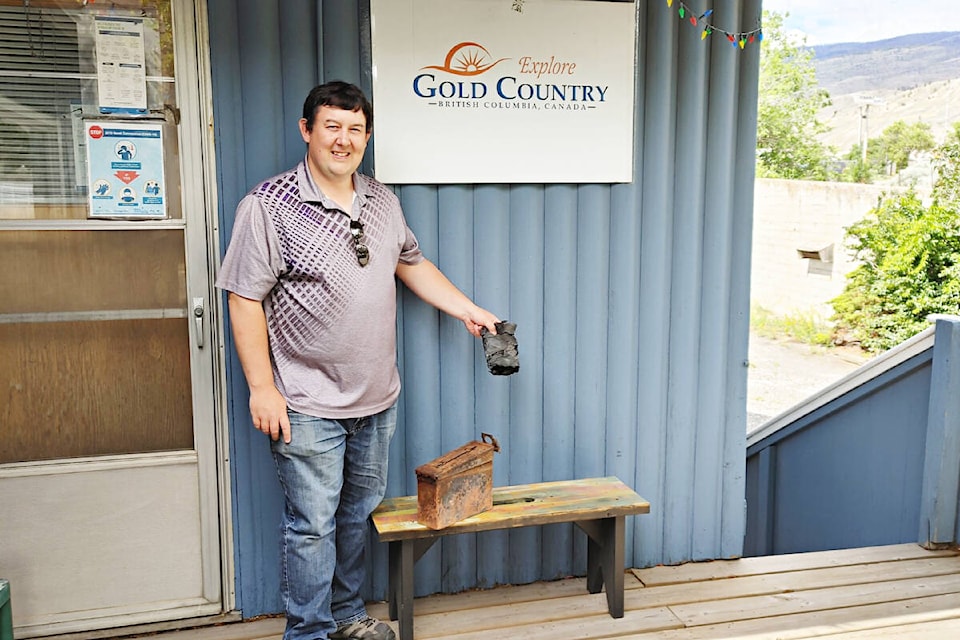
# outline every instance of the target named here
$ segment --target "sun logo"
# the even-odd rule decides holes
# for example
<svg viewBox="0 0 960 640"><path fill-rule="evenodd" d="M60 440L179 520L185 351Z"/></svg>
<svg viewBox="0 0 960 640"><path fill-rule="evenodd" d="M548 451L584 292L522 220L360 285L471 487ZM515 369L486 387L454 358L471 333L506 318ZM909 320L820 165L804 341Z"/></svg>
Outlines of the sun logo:
<svg viewBox="0 0 960 640"><path fill-rule="evenodd" d="M501 58L492 62L492 57L483 45L472 42L461 42L448 50L443 66L431 65L423 67L421 69L435 69L462 76L474 76L482 74L501 62L510 58Z"/></svg>

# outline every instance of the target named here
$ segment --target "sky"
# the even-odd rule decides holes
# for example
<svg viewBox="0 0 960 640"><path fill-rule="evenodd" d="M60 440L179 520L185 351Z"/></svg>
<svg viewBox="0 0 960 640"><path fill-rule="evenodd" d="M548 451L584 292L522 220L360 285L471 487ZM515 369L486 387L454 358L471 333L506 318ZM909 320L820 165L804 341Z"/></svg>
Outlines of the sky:
<svg viewBox="0 0 960 640"><path fill-rule="evenodd" d="M761 0L764 10L790 14L785 21L785 27L788 32L806 35L808 45L875 41L908 34L949 31L960 31L960 5L956 0Z"/></svg>

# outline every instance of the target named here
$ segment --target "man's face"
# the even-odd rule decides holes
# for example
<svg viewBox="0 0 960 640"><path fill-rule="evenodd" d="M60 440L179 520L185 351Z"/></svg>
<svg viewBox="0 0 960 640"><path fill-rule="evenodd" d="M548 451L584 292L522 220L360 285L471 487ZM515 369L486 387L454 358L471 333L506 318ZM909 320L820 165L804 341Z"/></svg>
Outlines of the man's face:
<svg viewBox="0 0 960 640"><path fill-rule="evenodd" d="M308 162L315 178L319 181L338 182L353 175L361 163L370 134L367 130L365 117L362 110L351 111L329 106L321 106L315 115L312 130L307 131L307 120L300 119L301 136L308 145Z"/></svg>

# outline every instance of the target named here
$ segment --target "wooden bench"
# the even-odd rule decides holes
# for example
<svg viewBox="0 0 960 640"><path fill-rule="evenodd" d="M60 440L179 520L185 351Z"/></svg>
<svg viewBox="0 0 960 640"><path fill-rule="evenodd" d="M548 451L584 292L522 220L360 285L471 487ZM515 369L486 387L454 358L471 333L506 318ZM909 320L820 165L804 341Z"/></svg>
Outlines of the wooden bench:
<svg viewBox="0 0 960 640"><path fill-rule="evenodd" d="M389 543L389 581L388 594L390 620L399 620L400 640L413 640L413 606L414 564L439 538L450 535L548 524L573 522L588 535L587 575L586 586L590 593L599 593L605 584L609 614L617 619L624 616L625 516L649 513L649 503L615 477L606 477L493 488L493 508L439 530L433 530L417 522L417 496L410 496L385 499L372 515L380 541Z"/></svg>

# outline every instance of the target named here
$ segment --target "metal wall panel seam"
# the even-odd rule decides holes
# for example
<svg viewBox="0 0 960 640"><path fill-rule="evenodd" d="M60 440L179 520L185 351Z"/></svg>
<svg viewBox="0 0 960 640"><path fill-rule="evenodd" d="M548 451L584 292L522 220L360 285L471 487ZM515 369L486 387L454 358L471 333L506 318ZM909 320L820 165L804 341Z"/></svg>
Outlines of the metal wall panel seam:
<svg viewBox="0 0 960 640"><path fill-rule="evenodd" d="M440 451L444 453L480 437L479 430L475 428L475 358L481 348L478 340L468 334L461 322L447 320L441 323L440 398L440 418L441 440ZM475 277L474 264L472 189L464 185L445 185L438 188L439 239L438 265L457 287L472 297ZM457 592L472 587L476 573L476 534L447 536L441 540L442 590L446 592Z"/></svg>
<svg viewBox="0 0 960 640"><path fill-rule="evenodd" d="M230 417L234 528L236 606L242 610L255 612L272 611L276 608L276 590L268 585L278 585L276 570L279 561L278 544L260 549L263 541L257 534L265 523L276 524L280 519L279 492L268 451L254 435L247 406L248 390L231 338L228 334L225 346L228 377L228 405ZM216 56L216 52L240 50L239 43L249 36L251 20L247 18L247 5L236 6L228 0L210 0L208 14L218 18L210 21L212 73L215 86L215 122L220 188L221 249L225 250L232 232L233 209L254 182L267 176L255 176L248 150L254 148L244 135L244 123L251 119L263 119L266 115L257 103L247 101L250 91L257 86L255 75L247 73L247 56ZM280 122L270 122L264 137L270 139L269 132L280 126ZM255 6L269 15L269 8Z"/></svg>
<svg viewBox="0 0 960 640"><path fill-rule="evenodd" d="M315 30L316 1L308 0L284 0L279 6L279 20L281 37L279 38L283 113L282 124L285 166L292 166L304 158L306 146L300 134L298 122L302 115L303 102L309 91L319 83L319 76L315 66L304 64L300 58L304 50L315 50L320 32Z"/></svg>
<svg viewBox="0 0 960 640"><path fill-rule="evenodd" d="M521 355L521 369L515 374L500 380L512 390L509 421L510 471L511 484L538 482L543 479L543 374L540 364L542 360L544 261L543 231L544 225L544 190L542 185L530 184L513 186L510 190L509 250L510 260L510 298L511 320L517 322L518 351ZM526 583L538 580L541 575L541 532L539 527L516 529L509 533L511 583Z"/></svg>
<svg viewBox="0 0 960 640"><path fill-rule="evenodd" d="M737 117L736 158L733 179L733 243L731 255L731 285L729 305L730 330L727 372L725 389L728 399L724 415L725 431L724 454L724 487L721 511L721 557L739 557L742 553L745 530L745 457L747 360L749 336L750 280L756 141L757 105L760 47L748 47L741 52L735 90L738 97L736 113ZM759 22L761 14L761 0L745 0L734 5L741 7L740 18L742 25L755 18Z"/></svg>
<svg viewBox="0 0 960 640"><path fill-rule="evenodd" d="M579 185L578 190L577 235L575 249L577 256L577 296L575 341L573 345L576 356L575 366L574 433L574 478L581 478L606 475L604 456L607 433L606 409L607 361L607 311L609 295L610 198L608 185ZM582 536L575 539L573 565L575 573L582 574L586 567L586 541Z"/></svg>
<svg viewBox="0 0 960 640"><path fill-rule="evenodd" d="M773 553L775 536L775 514L777 509L776 492L776 470L777 448L775 445L765 449L759 457L758 476L757 482L758 486L757 506L758 512L756 519L757 527L756 538L759 545L756 555L765 555Z"/></svg>
<svg viewBox="0 0 960 640"><path fill-rule="evenodd" d="M639 298L640 256L635 249L640 243L640 217L635 206L638 196L635 184L618 184L611 188L610 254L609 259L610 279L608 309L607 373L608 379L606 394L607 433L604 450L605 474L616 476L630 486L634 486L636 452L638 439L638 411L636 401L639 385L639 337L636 330L643 307ZM625 541L625 558L633 558L633 534L635 517L626 520Z"/></svg>
<svg viewBox="0 0 960 640"><path fill-rule="evenodd" d="M635 302L635 317L632 329L632 341L633 375L637 381L633 397L639 401L641 387L645 382L646 365L641 355L640 319L644 312L645 302L641 294L641 278L642 260L639 250L642 245L642 222L644 214L644 187L647 178L645 150L647 92L646 83L647 50L645 44L648 25L646 3L635 3L635 45L634 101L633 182L629 190L631 201L629 210L635 226L630 252L635 260L635 281L631 286L636 290L630 296ZM650 426L643 423L639 406L636 402L632 410L634 429L632 445L633 460L623 462L630 465L630 475L622 479L642 495L647 496L647 488L643 485L642 475L637 463L640 459L641 431ZM636 567L642 555L645 542L642 538L641 520L650 520L649 515L642 518L633 519L626 533L628 542L625 554L629 564Z"/></svg>
<svg viewBox="0 0 960 640"><path fill-rule="evenodd" d="M729 383L727 364L729 353L730 302L733 222L733 176L736 142L737 64L741 51L733 51L721 38L710 42L710 88L707 102L706 155L704 186L704 221L702 274L703 292L699 329L701 344L699 375L702 383L698 385L697 460L694 482L692 557L701 561L720 555L724 483L726 430L740 427L725 423L726 389ZM727 25L739 24L739 13L735 9L730 13L722 13L716 17ZM701 464L701 460L710 460L710 464Z"/></svg>
<svg viewBox="0 0 960 640"><path fill-rule="evenodd" d="M431 460L441 454L440 366L441 338L440 326L442 322L439 312L398 283L403 289L404 330L403 335L405 369L401 372L402 382L401 394L404 398L404 430L403 439L394 443L391 454L392 460L398 457L398 450L403 448L405 461L403 480L406 495L416 494L415 467ZM402 204L407 222L416 235L425 258L437 262L439 236L437 187L424 185L406 185L400 191ZM414 585L416 594L426 594L438 591L440 587L441 563L440 546L432 549L419 560Z"/></svg>
<svg viewBox="0 0 960 640"><path fill-rule="evenodd" d="M499 379L511 389L509 444L511 449L509 473L511 484L538 482L543 479L543 372L540 365L542 361L544 265L544 193L542 185L519 185L510 189L509 243L511 319L517 323L518 350L521 354L521 368L516 374Z"/></svg>
<svg viewBox="0 0 960 640"><path fill-rule="evenodd" d="M280 57L281 26L278 8L274 3L238 0L240 10L238 11L241 102L244 106L244 126L239 135L244 147L246 192L261 181L284 170L287 158L283 143L286 123L282 121L283 108L282 99L282 64ZM250 122L257 122L257 127L246 126ZM249 42L256 42L256 46L243 46Z"/></svg>
<svg viewBox="0 0 960 640"><path fill-rule="evenodd" d="M644 129L644 177L642 189L640 297L644 304L639 326L639 359L645 363L645 374L637 397L640 432L637 455L638 487L651 505L651 513L639 519L640 556L632 558L637 566L648 566L662 561L662 552L667 524L664 507L665 492L666 400L670 299L670 239L672 235L674 140L676 128L676 19L664 3L647 3L644 76L647 94L643 107Z"/></svg>
<svg viewBox="0 0 960 640"><path fill-rule="evenodd" d="M574 478L575 369L576 357L572 344L576 329L577 290L575 286L577 269L577 254L569 248L575 246L577 230L577 188L573 185L546 185L544 190L543 267L544 276L542 337L543 395L543 415L542 438L543 458L542 477L546 481ZM543 528L541 557L544 577L555 578L570 575L575 533L571 525L552 525Z"/></svg>
<svg viewBox="0 0 960 640"><path fill-rule="evenodd" d="M508 185L485 184L474 186L474 204L475 288L476 302L486 308L494 307L498 315L509 317L513 314L509 304L510 280L509 250L510 216L510 197ZM485 431L508 432L511 426L509 422L511 397L509 388L485 372L485 364L477 361L476 403L477 407L476 424ZM509 536L504 530L480 534L477 538L478 561L477 586L492 586L509 582ZM494 465L494 486L509 484L510 448L505 446L498 455L498 464ZM509 443L508 435L504 440Z"/></svg>
<svg viewBox="0 0 960 640"><path fill-rule="evenodd" d="M682 561L691 557L694 476L700 461L695 457L697 413L700 409L692 399L698 397L698 364L700 345L699 331L702 292L701 273L703 220L704 140L705 135L708 49L694 30L680 26L679 31L678 79L674 174L674 193L670 303L669 351L667 394L665 493L664 509L669 528L664 545L664 560L669 563Z"/></svg>
<svg viewBox="0 0 960 640"><path fill-rule="evenodd" d="M575 248L577 255L577 319L574 348L576 356L575 407L574 477L580 478L606 475L603 454L605 449L607 362L607 311L609 295L610 201L608 185L581 185L578 189L577 235Z"/></svg>
<svg viewBox="0 0 960 640"><path fill-rule="evenodd" d="M324 81L342 80L362 85L363 73L361 69L361 33L370 31L369 21L361 28L360 19L360 1L319 1L319 9L322 13L322 19L324 27L321 43L324 52L323 57L324 67L322 76ZM368 86L362 88L366 90L368 98L373 98Z"/></svg>

